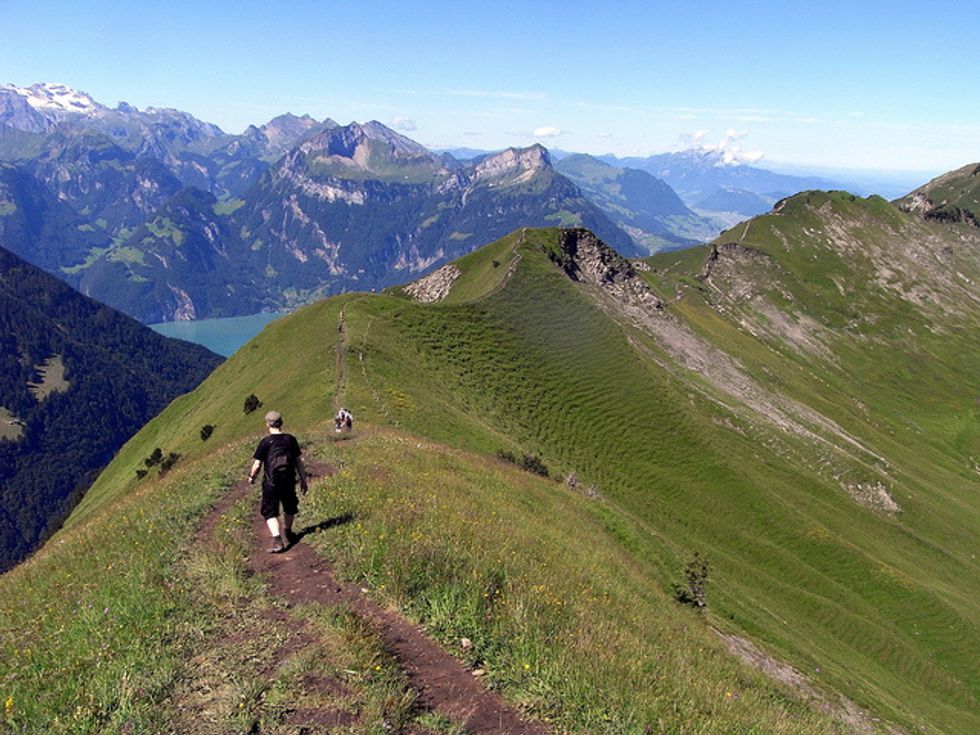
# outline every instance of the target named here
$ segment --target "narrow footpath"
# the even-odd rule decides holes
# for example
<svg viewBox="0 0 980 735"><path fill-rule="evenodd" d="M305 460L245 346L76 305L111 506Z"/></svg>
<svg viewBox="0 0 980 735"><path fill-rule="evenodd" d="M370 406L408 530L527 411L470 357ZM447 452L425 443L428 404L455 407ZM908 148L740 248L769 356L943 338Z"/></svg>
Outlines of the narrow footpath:
<svg viewBox="0 0 980 735"><path fill-rule="evenodd" d="M458 660L443 650L418 627L370 599L359 586L340 581L328 561L319 555L304 539L311 534L325 532L348 519L329 519L312 526L294 528L300 539L283 553L269 554L271 539L255 498L248 568L267 583L269 594L290 606L309 603L331 607L341 606L369 624L408 677L410 685L417 695L416 703L420 710L434 712L461 726L468 735L549 735L550 730L542 724L527 722L497 694L491 691ZM239 480L207 516L197 536L197 543L206 544L212 539L219 519L255 490L244 480ZM347 727L356 724L339 711L298 711L290 721L294 725ZM334 410L339 410L346 381L346 327L342 310L338 320L337 379L333 400ZM318 645L312 631L301 629L297 638L276 654L276 660L283 661L293 650ZM311 482L334 475L333 465L310 462L306 465ZM419 728L406 730L402 735L424 735Z"/></svg>
<svg viewBox="0 0 980 735"><path fill-rule="evenodd" d="M344 310L340 309L338 321L338 338L336 350L336 385L333 396L332 403L333 410L335 414L342 408L341 400L346 384L346 362L345 358L347 338L346 325L344 318Z"/></svg>
<svg viewBox="0 0 980 735"><path fill-rule="evenodd" d="M527 722L497 694L487 689L476 676L458 660L443 650L418 627L372 600L356 585L339 581L328 561L317 554L303 539L310 534L327 532L345 519L331 519L312 526L297 526L298 541L285 552L277 554L269 553L270 538L263 520L256 511L253 515L251 551L248 562L250 570L266 581L271 595L289 604L312 603L331 607L343 606L371 625L409 678L410 684L417 693L417 704L421 709L438 713L461 725L469 735L549 735L550 730L542 724ZM220 518L254 489L241 479L222 499L205 520L198 535L198 541L206 543L213 533ZM310 463L308 469L312 481L332 475L335 469L330 464ZM310 723L338 722L334 712L303 712L303 718ZM302 645L316 645L313 638ZM281 658L289 652L280 652Z"/></svg>
<svg viewBox="0 0 980 735"><path fill-rule="evenodd" d="M547 735L550 731L541 724L527 722L497 694L488 690L461 662L443 650L416 626L371 600L358 586L339 581L328 562L302 541L304 536L312 532L329 532L330 521L311 528L298 528L300 540L281 555L268 553L269 537L263 521L256 512L253 523L254 544L249 563L251 569L265 578L272 594L292 604L313 603L329 606L344 605L355 614L371 624L407 674L423 709L434 711L460 724L472 735ZM311 464L310 469L313 475L327 475L333 471L329 465Z"/></svg>

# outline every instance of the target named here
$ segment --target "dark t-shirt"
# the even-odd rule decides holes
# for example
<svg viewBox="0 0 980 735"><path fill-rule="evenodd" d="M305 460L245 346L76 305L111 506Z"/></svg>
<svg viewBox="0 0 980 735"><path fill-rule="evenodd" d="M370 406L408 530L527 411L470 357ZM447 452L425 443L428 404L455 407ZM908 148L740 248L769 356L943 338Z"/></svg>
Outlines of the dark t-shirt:
<svg viewBox="0 0 980 735"><path fill-rule="evenodd" d="M296 467L296 461L301 455L301 450L295 437L287 433L267 435L260 441L253 455L253 459L261 461L263 465L263 482L267 485L273 484L269 475L269 468L267 460L271 448L275 443L290 456L292 466ZM293 475L290 484L295 485L295 475Z"/></svg>

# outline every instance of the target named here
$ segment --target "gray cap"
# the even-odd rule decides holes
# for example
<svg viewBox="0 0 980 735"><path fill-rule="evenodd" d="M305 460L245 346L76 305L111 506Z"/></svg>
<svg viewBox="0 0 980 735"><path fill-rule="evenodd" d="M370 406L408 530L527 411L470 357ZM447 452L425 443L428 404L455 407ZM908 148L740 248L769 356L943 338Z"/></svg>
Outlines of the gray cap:
<svg viewBox="0 0 980 735"><path fill-rule="evenodd" d="M277 428L281 426L283 422L283 418L280 412L273 410L265 414L265 421L268 426Z"/></svg>

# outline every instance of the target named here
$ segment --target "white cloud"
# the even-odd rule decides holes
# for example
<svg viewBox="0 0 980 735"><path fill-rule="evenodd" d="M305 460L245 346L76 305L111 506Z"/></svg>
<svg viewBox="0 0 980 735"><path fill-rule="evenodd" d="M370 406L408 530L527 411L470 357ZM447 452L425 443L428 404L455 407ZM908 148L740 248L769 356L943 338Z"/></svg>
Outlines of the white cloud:
<svg viewBox="0 0 980 735"><path fill-rule="evenodd" d="M563 132L560 128L552 126L542 126L534 129L532 133L532 137L539 138L551 138L560 136Z"/></svg>
<svg viewBox="0 0 980 735"><path fill-rule="evenodd" d="M402 131L409 132L417 130L417 125L415 120L404 116L395 116L390 121L390 127Z"/></svg>
<svg viewBox="0 0 980 735"><path fill-rule="evenodd" d="M600 132L597 137L601 139L609 139L613 137L613 134L610 132Z"/></svg>
<svg viewBox="0 0 980 735"><path fill-rule="evenodd" d="M696 131L690 135L690 144L696 147L700 147L702 143L706 137L712 131L709 129L702 129Z"/></svg>
<svg viewBox="0 0 980 735"><path fill-rule="evenodd" d="M706 153L714 154L717 158L715 166L731 166L756 163L764 157L764 153L760 151L744 151L739 141L748 135L748 131L729 128L719 142L712 144L707 142L707 136L712 132L708 130L699 130L689 135L690 147Z"/></svg>

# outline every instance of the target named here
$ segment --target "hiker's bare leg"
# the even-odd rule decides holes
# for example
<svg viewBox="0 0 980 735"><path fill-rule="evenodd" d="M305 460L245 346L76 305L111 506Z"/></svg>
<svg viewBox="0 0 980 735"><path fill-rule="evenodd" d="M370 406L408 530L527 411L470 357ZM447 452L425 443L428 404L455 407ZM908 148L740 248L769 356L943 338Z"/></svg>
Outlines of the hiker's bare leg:
<svg viewBox="0 0 980 735"><path fill-rule="evenodd" d="M288 534L291 532L294 518L294 515L288 514L284 514L283 518L284 522L283 524L285 533Z"/></svg>
<svg viewBox="0 0 980 735"><path fill-rule="evenodd" d="M279 521L277 517L273 517L266 520L267 525L272 536L276 537L280 535L279 525ZM291 525L291 516L286 517L290 519L289 522Z"/></svg>

